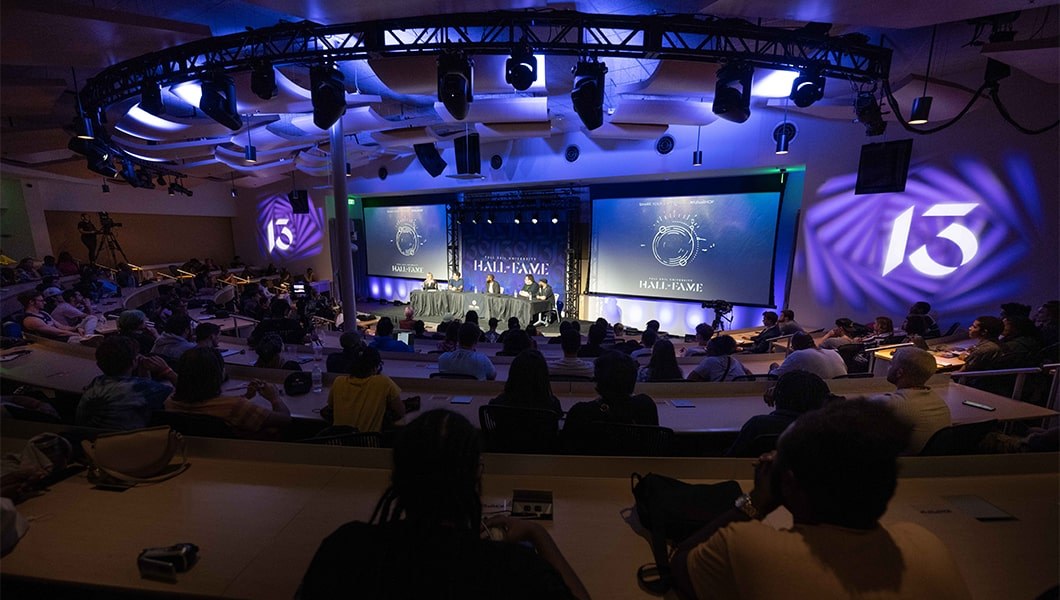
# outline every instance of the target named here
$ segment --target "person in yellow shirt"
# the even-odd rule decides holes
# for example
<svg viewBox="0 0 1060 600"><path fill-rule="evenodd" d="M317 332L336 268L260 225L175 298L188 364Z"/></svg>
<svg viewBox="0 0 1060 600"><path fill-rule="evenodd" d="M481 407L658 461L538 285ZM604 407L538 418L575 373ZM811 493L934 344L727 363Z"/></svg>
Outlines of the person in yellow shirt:
<svg viewBox="0 0 1060 600"><path fill-rule="evenodd" d="M378 350L368 347L358 347L353 350L351 374L336 377L330 389L328 400L333 425L343 425L355 427L359 432L379 432L404 416L405 410L400 398L400 388L387 376L381 373L383 364Z"/></svg>

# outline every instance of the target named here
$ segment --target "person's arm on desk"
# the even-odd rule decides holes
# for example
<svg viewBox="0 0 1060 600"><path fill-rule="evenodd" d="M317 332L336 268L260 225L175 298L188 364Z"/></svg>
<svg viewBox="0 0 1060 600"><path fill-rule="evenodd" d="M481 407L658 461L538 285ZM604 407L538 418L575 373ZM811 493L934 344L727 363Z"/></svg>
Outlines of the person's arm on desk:
<svg viewBox="0 0 1060 600"><path fill-rule="evenodd" d="M272 412L261 427L264 429L277 428L281 428L287 425L291 419L290 410L286 405L279 397L277 388L271 384L260 380L255 380L248 383L246 397L249 399L253 397L255 393L260 394L271 406Z"/></svg>
<svg viewBox="0 0 1060 600"><path fill-rule="evenodd" d="M579 578L549 534L540 524L530 521L503 516L496 516L486 520L486 525L491 528L501 528L505 534L505 541L513 543L529 542L541 558L556 570L573 595L577 598L585 600L589 599L590 595Z"/></svg>
<svg viewBox="0 0 1060 600"><path fill-rule="evenodd" d="M139 365L140 371L147 377L158 380L165 380L176 386L178 376L160 356L140 356Z"/></svg>

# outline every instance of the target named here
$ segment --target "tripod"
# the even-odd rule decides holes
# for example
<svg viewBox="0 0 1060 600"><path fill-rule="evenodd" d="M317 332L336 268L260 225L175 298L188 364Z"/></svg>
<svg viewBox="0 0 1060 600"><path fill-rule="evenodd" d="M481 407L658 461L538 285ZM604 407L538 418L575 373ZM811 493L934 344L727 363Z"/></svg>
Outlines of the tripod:
<svg viewBox="0 0 1060 600"><path fill-rule="evenodd" d="M100 236L99 245L96 253L97 257L102 255L102 251L106 248L110 256L112 266L116 268L118 264L117 255L120 254L123 260L122 262L128 263L129 261L121 246L111 228L106 227L100 231Z"/></svg>

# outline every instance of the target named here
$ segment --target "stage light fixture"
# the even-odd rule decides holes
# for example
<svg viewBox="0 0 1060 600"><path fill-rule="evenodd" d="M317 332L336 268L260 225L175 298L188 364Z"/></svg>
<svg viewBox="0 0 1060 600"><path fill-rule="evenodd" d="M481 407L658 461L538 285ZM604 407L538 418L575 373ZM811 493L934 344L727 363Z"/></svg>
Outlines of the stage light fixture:
<svg viewBox="0 0 1060 600"><path fill-rule="evenodd" d="M243 121L238 111L235 88L232 78L222 73L217 73L203 78L200 83L201 95L199 102L199 107L202 112L219 123L235 132L243 126Z"/></svg>
<svg viewBox="0 0 1060 600"><path fill-rule="evenodd" d="M141 86L141 96L139 104L140 108L152 115L162 117L165 113L165 106L162 98L161 89L157 83L153 80L144 80Z"/></svg>
<svg viewBox="0 0 1060 600"><path fill-rule="evenodd" d="M486 223L492 225L494 221L494 214L491 212L487 215L486 219Z"/></svg>
<svg viewBox="0 0 1060 600"><path fill-rule="evenodd" d="M912 125L920 125L928 123L933 98L927 95L927 89L933 55L937 25L933 27L925 76L922 96L914 99L911 114L908 123Z"/></svg>
<svg viewBox="0 0 1060 600"><path fill-rule="evenodd" d="M466 118L469 109L469 105L473 100L473 73L474 63L462 51L444 52L438 57L438 99L455 119L462 120Z"/></svg>
<svg viewBox="0 0 1060 600"><path fill-rule="evenodd" d="M825 85L826 81L825 77L812 70L805 70L793 81L791 91L789 97L797 107L805 108L810 106L823 98Z"/></svg>
<svg viewBox="0 0 1060 600"><path fill-rule="evenodd" d="M233 186L230 191L230 195L233 199L238 197L238 189Z"/></svg>
<svg viewBox="0 0 1060 600"><path fill-rule="evenodd" d="M558 224L559 220L559 218L558 213L554 212L552 213L551 222L553 224Z"/></svg>
<svg viewBox="0 0 1060 600"><path fill-rule="evenodd" d="M251 91L262 100L269 100L275 97L278 93L275 72L271 64L264 62L259 62L253 69L251 75Z"/></svg>
<svg viewBox="0 0 1060 600"><path fill-rule="evenodd" d="M531 223L534 224L538 224L539 220L538 214L536 212L532 214L531 219Z"/></svg>
<svg viewBox="0 0 1060 600"><path fill-rule="evenodd" d="M537 60L529 43L524 39L513 48L511 55L506 62L505 81L518 91L524 91L530 88L537 78Z"/></svg>
<svg viewBox="0 0 1060 600"><path fill-rule="evenodd" d="M351 163L347 162L345 164L345 173L346 177L351 177L352 175L352 167Z"/></svg>
<svg viewBox="0 0 1060 600"><path fill-rule="evenodd" d="M697 126L697 142L696 149L693 153L692 162L692 167L697 167L702 166L703 162L703 154L700 148L701 134L702 126Z"/></svg>
<svg viewBox="0 0 1060 600"><path fill-rule="evenodd" d="M103 176L112 178L118 175L118 170L114 165L112 152L109 147L96 140L87 140L73 136L68 143L68 148L72 151L85 156L87 160L87 165L90 170Z"/></svg>
<svg viewBox="0 0 1060 600"><path fill-rule="evenodd" d="M573 107L587 129L592 130L599 128L603 123L603 107L605 95L605 76L608 71L605 63L581 59L573 70L574 80L571 97Z"/></svg>
<svg viewBox="0 0 1060 600"><path fill-rule="evenodd" d="M84 140L93 140L95 137L93 120L86 115L82 104L77 82L76 71L72 66L71 68L72 77L77 103L77 116L74 123L74 127L77 138Z"/></svg>
<svg viewBox="0 0 1060 600"><path fill-rule="evenodd" d="M742 63L732 63L725 66L718 71L712 110L720 118L737 123L742 123L748 120L750 113L750 107L751 87L754 70L752 66ZM737 84L740 89L736 89Z"/></svg>
<svg viewBox="0 0 1060 600"><path fill-rule="evenodd" d="M246 162L251 163L257 163L256 152L256 147L252 144L251 133L252 126L248 115L247 122L247 132L248 142L245 148L245 152L244 154Z"/></svg>
<svg viewBox="0 0 1060 600"><path fill-rule="evenodd" d="M310 69L311 100L313 109L313 122L319 129L328 130L346 111L346 98L345 79L343 73L333 66L323 65L317 65Z"/></svg>
<svg viewBox="0 0 1060 600"><path fill-rule="evenodd" d="M858 92L854 105L857 121L865 126L867 136L878 136L883 134L886 130L887 124L883 119L882 112L873 92L869 91Z"/></svg>
<svg viewBox="0 0 1060 600"><path fill-rule="evenodd" d="M514 217L513 222L516 224L520 224L522 220L522 216L520 213L516 213Z"/></svg>
<svg viewBox="0 0 1060 600"><path fill-rule="evenodd" d="M168 195L170 196L174 196L175 194L175 187L176 183L175 182L169 186L168 191Z"/></svg>
<svg viewBox="0 0 1060 600"><path fill-rule="evenodd" d="M476 213L476 214L472 216L471 223L477 225L480 218L480 214Z"/></svg>

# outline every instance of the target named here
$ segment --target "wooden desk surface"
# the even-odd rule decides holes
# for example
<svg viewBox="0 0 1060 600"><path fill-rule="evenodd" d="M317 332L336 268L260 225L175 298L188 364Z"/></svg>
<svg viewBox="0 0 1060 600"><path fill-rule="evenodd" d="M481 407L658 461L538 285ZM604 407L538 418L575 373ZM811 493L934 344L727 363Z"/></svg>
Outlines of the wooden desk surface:
<svg viewBox="0 0 1060 600"><path fill-rule="evenodd" d="M388 479L388 450L303 447L255 442L209 441L190 439L192 468L173 480L116 493L92 489L83 475L73 477L17 507L32 523L28 533L0 565L3 575L174 593L249 598L291 598L319 542L341 524L351 520L367 520ZM934 532L948 545L975 598L1032 598L1055 583L1058 560L1056 456L996 456L1006 465L957 477L950 458L905 459L902 472L932 470L938 476L902 478L883 522L913 521ZM483 500L488 503L508 498L514 488L552 490L555 501L555 520L545 525L594 598L648 598L636 585L636 568L652 560L649 544L622 519L632 506L628 472L700 473L690 479L707 482L735 477L746 491L751 485L749 460L581 458L484 455ZM187 541L199 545L201 560L173 585L139 578L135 558L141 549ZM982 522L962 510L952 497L975 495L1015 517L1010 521ZM790 516L782 508L765 521L778 527L790 525Z"/></svg>

